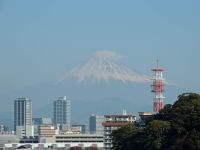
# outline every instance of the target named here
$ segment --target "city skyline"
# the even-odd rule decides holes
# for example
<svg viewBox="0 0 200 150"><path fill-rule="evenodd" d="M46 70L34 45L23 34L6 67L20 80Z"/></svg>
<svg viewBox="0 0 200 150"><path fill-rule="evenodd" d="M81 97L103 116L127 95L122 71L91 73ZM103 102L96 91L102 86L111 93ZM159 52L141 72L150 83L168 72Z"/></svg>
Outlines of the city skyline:
<svg viewBox="0 0 200 150"><path fill-rule="evenodd" d="M100 0L102 1L86 0L71 1L61 0L57 1L45 0L41 1L13 0L0 0L0 7L0 114L0 149L44 149L49 150L58 149L62 150L77 149L97 149L101 150L138 149L195 149L199 147L200 131L200 109L200 78L199 62L200 50L200 8L200 0L189 1L185 0L167 1L132 1Z"/></svg>
<svg viewBox="0 0 200 150"><path fill-rule="evenodd" d="M0 36L0 66L1 70L0 79L0 114L2 121L4 116L12 118L13 110L13 100L17 97L29 97L33 102L33 116L38 117L37 112L44 110L43 116L54 113L44 109L48 106L52 106L52 101L61 95L66 95L72 102L76 109L80 110L82 105L88 108L84 113L79 113L72 109L74 121L79 120L86 123L86 119L82 120L84 116L88 116L92 113L102 115L101 113L117 113L118 109L126 109L131 114L135 114L139 111L143 110L152 111L152 99L153 95L150 92L150 82L134 82L133 78L125 78L123 72L115 72L110 76L101 76L99 81L96 72L102 72L102 70L92 70L93 76L95 73L95 80L86 74L76 77L81 71L76 69L83 69L89 60L96 60L91 62L97 62L102 59L97 59L99 52L104 52L104 57L111 59L118 66L124 66L133 72L135 72L143 77L152 77L151 69L155 68L157 59L160 59L160 67L167 70L162 74L167 81L171 81L175 85L167 85L164 104L172 103L176 100L178 95L184 92L195 92L199 93L199 79L200 71L197 69L199 64L198 57L200 54L199 38L200 32L199 28L200 22L197 18L200 14L199 6L200 2L196 0L191 3L187 1L162 2L158 1L152 2L146 1L140 2L126 1L128 2L108 1L88 1L70 2L62 1L58 2L48 1L37 2L17 1L0 1L0 17L1 21ZM110 105L113 102L116 106L111 108L103 105ZM60 80L71 71L71 74L64 80ZM83 78L85 82L79 82ZM90 68L85 70L89 73ZM56 81L60 81L59 83L55 85ZM116 79L120 75L120 80ZM97 106L99 109L92 108Z"/></svg>

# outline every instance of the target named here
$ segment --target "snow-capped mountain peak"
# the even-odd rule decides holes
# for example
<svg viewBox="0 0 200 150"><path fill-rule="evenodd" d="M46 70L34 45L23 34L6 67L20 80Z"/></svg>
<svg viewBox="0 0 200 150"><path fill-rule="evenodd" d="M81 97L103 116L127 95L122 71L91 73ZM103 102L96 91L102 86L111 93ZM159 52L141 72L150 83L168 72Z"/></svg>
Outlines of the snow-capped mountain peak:
<svg viewBox="0 0 200 150"><path fill-rule="evenodd" d="M71 76L75 77L80 82L81 82L87 79L92 79L92 81L99 81L103 79L104 80L109 81L109 79L120 80L124 83L129 81L132 82L149 82L151 78L145 75L141 75L135 72L131 69L123 65L117 64L115 61L123 57L123 56L111 51L97 51L94 55L87 60L84 64L80 64L75 67L67 72L66 73L57 83L61 82L62 81Z"/></svg>

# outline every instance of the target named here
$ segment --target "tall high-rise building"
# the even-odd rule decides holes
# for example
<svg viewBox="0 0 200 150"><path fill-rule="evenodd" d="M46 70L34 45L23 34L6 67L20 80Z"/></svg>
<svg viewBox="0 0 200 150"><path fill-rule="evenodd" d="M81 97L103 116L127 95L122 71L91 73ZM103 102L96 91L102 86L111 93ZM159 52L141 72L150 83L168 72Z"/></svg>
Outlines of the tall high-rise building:
<svg viewBox="0 0 200 150"><path fill-rule="evenodd" d="M104 121L104 116L98 116L93 114L90 116L89 125L90 133L93 134L103 134L103 132L104 128L103 128L102 124Z"/></svg>
<svg viewBox="0 0 200 150"><path fill-rule="evenodd" d="M16 132L16 135L19 137L27 136L28 137L30 136L34 136L34 131L32 123L32 101L27 98L17 98L14 102L14 128Z"/></svg>
<svg viewBox="0 0 200 150"><path fill-rule="evenodd" d="M66 96L62 96L64 97L59 97L57 101L56 99L53 104L54 113L53 122L55 126L57 126L61 127L62 130L70 130L71 126L71 107L70 100L68 100L67 101Z"/></svg>

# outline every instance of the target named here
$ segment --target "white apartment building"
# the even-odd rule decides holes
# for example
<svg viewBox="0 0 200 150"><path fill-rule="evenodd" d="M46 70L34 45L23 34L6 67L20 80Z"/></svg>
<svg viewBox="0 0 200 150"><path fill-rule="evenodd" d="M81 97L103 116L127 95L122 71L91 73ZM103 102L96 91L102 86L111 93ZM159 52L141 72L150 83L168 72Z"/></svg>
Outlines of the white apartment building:
<svg viewBox="0 0 200 150"><path fill-rule="evenodd" d="M134 124L134 123L136 120L136 115L107 115L103 116L105 117L105 122L103 123L104 129L104 149L107 150L112 150L112 140L111 135L112 131L118 129L123 126L129 124Z"/></svg>

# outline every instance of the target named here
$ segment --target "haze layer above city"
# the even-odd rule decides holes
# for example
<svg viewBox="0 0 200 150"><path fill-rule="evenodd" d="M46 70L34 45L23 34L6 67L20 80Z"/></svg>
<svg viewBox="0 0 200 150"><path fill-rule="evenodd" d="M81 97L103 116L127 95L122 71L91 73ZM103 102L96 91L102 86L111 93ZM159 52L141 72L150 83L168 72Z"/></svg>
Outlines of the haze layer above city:
<svg viewBox="0 0 200 150"><path fill-rule="evenodd" d="M65 96L71 100L72 114L72 123L88 123L89 114L120 114L123 109L127 109L127 114L136 114L140 111L153 111L153 95L151 92L151 77L153 76L152 69L157 67L156 60L159 59L159 68L165 69L162 76L166 79L165 96L164 104L173 104L179 94L186 92L194 92L199 93L200 87L200 82L199 78L200 74L199 66L200 46L200 19L199 21L200 12L199 8L200 2L196 0L191 2L183 0L173 1L117 1L111 0L91 1L51 1L47 0L41 1L11 1L1 0L0 5L0 66L1 70L0 77L0 119L3 121L13 120L13 110L14 100L18 97L27 97L32 100L33 110L33 117L53 117L53 106L52 101L61 96Z"/></svg>

